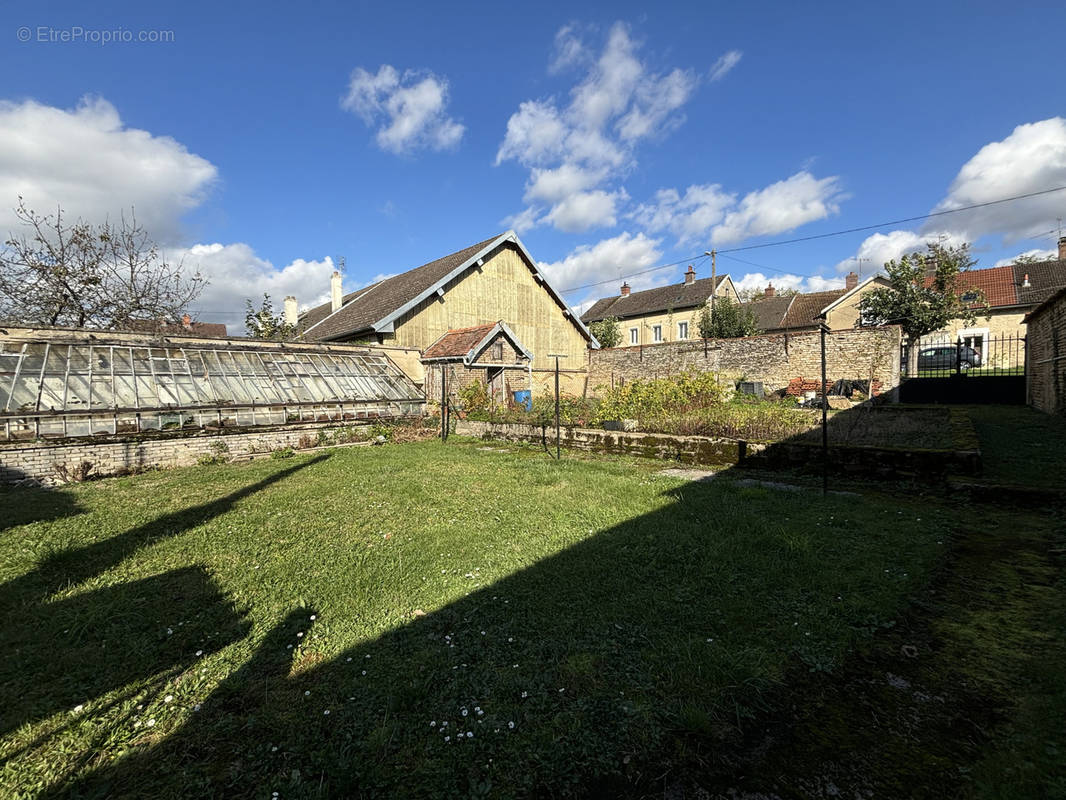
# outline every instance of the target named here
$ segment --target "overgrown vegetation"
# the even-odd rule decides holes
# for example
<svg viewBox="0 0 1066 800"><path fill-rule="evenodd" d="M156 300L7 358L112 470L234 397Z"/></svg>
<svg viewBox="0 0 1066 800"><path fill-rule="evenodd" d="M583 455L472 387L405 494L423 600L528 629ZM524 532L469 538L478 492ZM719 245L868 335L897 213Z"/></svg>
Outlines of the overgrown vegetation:
<svg viewBox="0 0 1066 800"><path fill-rule="evenodd" d="M619 321L617 317L610 316L598 321L590 323L589 329L603 348L613 348L618 346L622 341L622 333L620 328Z"/></svg>
<svg viewBox="0 0 1066 800"><path fill-rule="evenodd" d="M735 338L754 335L759 332L754 312L748 304L735 304L730 297L715 297L713 315L709 304L703 307L697 317L697 327L701 338Z"/></svg>

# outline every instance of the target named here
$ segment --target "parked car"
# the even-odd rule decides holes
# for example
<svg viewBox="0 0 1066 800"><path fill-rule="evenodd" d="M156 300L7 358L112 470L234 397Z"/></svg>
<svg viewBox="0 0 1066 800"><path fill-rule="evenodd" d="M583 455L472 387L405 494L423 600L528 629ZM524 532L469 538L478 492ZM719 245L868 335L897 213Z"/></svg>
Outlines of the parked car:
<svg viewBox="0 0 1066 800"><path fill-rule="evenodd" d="M918 371L941 371L954 370L957 365L962 372L981 366L981 353L966 345L939 345L920 349L918 357Z"/></svg>

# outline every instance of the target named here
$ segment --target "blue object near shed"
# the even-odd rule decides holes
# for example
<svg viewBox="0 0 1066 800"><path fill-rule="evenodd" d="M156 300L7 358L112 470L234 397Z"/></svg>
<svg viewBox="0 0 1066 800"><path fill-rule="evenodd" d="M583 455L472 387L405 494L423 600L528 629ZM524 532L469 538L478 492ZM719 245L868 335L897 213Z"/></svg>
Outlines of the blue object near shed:
<svg viewBox="0 0 1066 800"><path fill-rule="evenodd" d="M513 392L513 396L515 404L524 406L527 411L532 411L532 405L531 390L521 390Z"/></svg>

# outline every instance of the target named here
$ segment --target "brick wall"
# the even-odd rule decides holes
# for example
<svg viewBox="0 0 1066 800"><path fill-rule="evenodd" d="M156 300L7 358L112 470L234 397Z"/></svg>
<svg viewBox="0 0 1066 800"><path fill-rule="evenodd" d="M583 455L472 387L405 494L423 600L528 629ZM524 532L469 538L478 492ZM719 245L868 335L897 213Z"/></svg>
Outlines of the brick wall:
<svg viewBox="0 0 1066 800"><path fill-rule="evenodd" d="M31 478L47 485L61 483L56 466L63 465L69 470L88 460L93 466L93 475L101 476L153 467L193 466L202 455L216 455L219 441L228 448L225 454L230 458L239 458L287 447L296 448L304 436L315 439L320 431L330 432L343 427L333 423L310 423L271 429L259 429L219 434L201 433L191 436L179 434L125 439L111 437L107 440L67 440L59 442L36 442L0 446L0 484Z"/></svg>
<svg viewBox="0 0 1066 800"><path fill-rule="evenodd" d="M720 373L724 378L762 381L767 391L785 388L793 378L819 378L821 371L820 334L816 331L787 334L767 334L737 339L687 341L590 351L588 383L590 394L600 394L598 387L609 387L621 381L666 377L685 371ZM899 350L901 331L896 325L881 328L834 331L826 336L827 378L831 383L839 379L869 379L872 365L875 379L881 382L886 392L899 385Z"/></svg>
<svg viewBox="0 0 1066 800"><path fill-rule="evenodd" d="M1041 411L1049 413L1066 414L1066 292L1061 292L1027 316L1027 396L1029 404Z"/></svg>

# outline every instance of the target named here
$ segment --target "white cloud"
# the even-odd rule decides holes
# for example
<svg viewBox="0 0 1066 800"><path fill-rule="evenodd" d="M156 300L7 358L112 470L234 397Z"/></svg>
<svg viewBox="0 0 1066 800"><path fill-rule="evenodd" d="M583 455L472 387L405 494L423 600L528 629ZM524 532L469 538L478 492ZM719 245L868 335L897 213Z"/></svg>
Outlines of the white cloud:
<svg viewBox="0 0 1066 800"><path fill-rule="evenodd" d="M742 57L742 52L738 50L730 50L718 59L712 67L709 73L709 81L714 82L722 79L738 64Z"/></svg>
<svg viewBox="0 0 1066 800"><path fill-rule="evenodd" d="M733 283L739 291L753 290L764 291L768 285L773 285L775 289L779 291L794 290L802 292L818 292L843 288L845 283L843 278L834 277L828 278L816 275L810 276L804 276L796 274L776 274L768 276L760 272L747 273L739 278L733 278Z"/></svg>
<svg viewBox="0 0 1066 800"><path fill-rule="evenodd" d="M876 233L868 237L862 242L854 256L838 262L835 267L838 273L854 271L859 272L866 276L882 269L885 263L891 260L897 260L905 254L924 251L930 242L938 242L946 246L962 245L966 240L960 233L948 231L931 231L927 233L920 233L904 230L895 230L886 234Z"/></svg>
<svg viewBox="0 0 1066 800"><path fill-rule="evenodd" d="M555 35L553 52L549 65L549 73L553 74L561 72L586 60L588 56L587 50L578 33L577 25L571 23L560 29Z"/></svg>
<svg viewBox="0 0 1066 800"><path fill-rule="evenodd" d="M570 91L569 102L562 105L554 98L524 101L508 121L505 136L497 152L496 165L512 160L532 169L526 192L527 209L513 217L546 221L565 231L617 224L616 203L625 197L619 189L604 184L619 178L635 165L635 149L640 142L665 135L684 120L680 110L693 94L699 80L691 70L676 69L662 74L651 70L637 57L639 47L624 24L618 23L611 27L603 50L594 59L572 24L557 32L551 72L580 64L585 65L584 75ZM586 211L594 204L600 213L574 213L578 207Z"/></svg>
<svg viewBox="0 0 1066 800"><path fill-rule="evenodd" d="M562 260L550 263L540 261L538 265L546 273L554 286L561 291L580 286L618 278L618 286L606 284L592 288L586 292L585 300L617 293L622 281L621 277L654 266L661 258L660 241L639 233L634 236L626 231L617 236L600 241L594 245L583 245L576 248ZM635 289L646 288L662 278L654 273L627 279Z"/></svg>
<svg viewBox="0 0 1066 800"><path fill-rule="evenodd" d="M1003 140L987 144L963 165L953 181L946 196L935 206L934 211L945 211L1066 185L1066 118L1056 117L1045 120L1019 125ZM857 257L870 260L863 267L880 269L887 260L897 259L905 253L923 250L927 242L940 241L946 245L973 243L986 236L1000 237L1005 244L1046 235L1061 212L1065 192L1057 192L936 217L927 221L917 232L902 230L874 234L863 241L856 253ZM855 257L838 262L836 269L841 272L854 269ZM1055 251L1033 248L1028 253L1054 255ZM997 266L1014 261L1006 259L997 262Z"/></svg>
<svg viewBox="0 0 1066 800"><path fill-rule="evenodd" d="M837 176L818 179L805 170L790 177L748 194L741 201L738 208L727 213L722 223L714 228L711 239L716 244L730 244L752 237L779 234L839 212L839 202L843 197Z"/></svg>
<svg viewBox="0 0 1066 800"><path fill-rule="evenodd" d="M336 266L329 256L319 260L298 259L281 268L258 256L250 245L244 243L222 244L196 244L188 248L167 249L165 256L172 261L182 260L189 272L198 271L209 279L208 285L191 311L194 317L205 322L224 322L232 335L244 335L245 300L250 300L258 307L264 293L270 295L276 313L282 313L284 296L293 295L304 309L328 301L331 275Z"/></svg>
<svg viewBox="0 0 1066 800"><path fill-rule="evenodd" d="M374 75L363 68L356 68L351 75L347 94L341 101L341 107L360 116L368 127L378 126L374 139L381 149L398 154L410 153L420 149L444 150L456 147L463 136L465 127L446 114L449 97L449 85L446 79L428 72L406 71L401 75L393 66L385 64Z"/></svg>
<svg viewBox="0 0 1066 800"><path fill-rule="evenodd" d="M705 238L713 227L722 221L726 212L736 201L736 195L725 192L719 184L689 186L682 197L676 189L662 189L657 192L653 202L640 205L633 214L634 219L650 232L669 231L678 237L679 244Z"/></svg>
<svg viewBox="0 0 1066 800"><path fill-rule="evenodd" d="M21 194L29 207L42 214L51 213L60 205L71 222L78 217L97 223L134 209L138 222L157 240L167 244L180 238L182 215L202 203L219 174L216 167L172 138L125 126L114 106L102 98L83 98L73 110L56 108L28 100L20 103L0 102L0 233L6 234L18 226L12 210Z"/></svg>
<svg viewBox="0 0 1066 800"><path fill-rule="evenodd" d="M540 218L538 210L532 207L527 207L521 211L509 216L503 218L499 223L508 229L514 229L517 233L522 234L535 227L540 223Z"/></svg>
<svg viewBox="0 0 1066 800"><path fill-rule="evenodd" d="M1066 118L1055 117L1041 121L1017 126L1005 139L985 145L962 167L950 186L947 196L933 210L944 211L1066 185ZM922 230L946 225L970 241L989 234L999 234L1009 243L1040 235L1054 226L1056 218L1062 216L1065 191L989 206L931 220Z"/></svg>
<svg viewBox="0 0 1066 800"><path fill-rule="evenodd" d="M1026 258L1041 261L1049 260L1057 258L1059 252L1055 249L1041 249L1037 248L1028 250L1011 257L1002 259L996 262L993 266L998 267L1010 265L1014 264L1019 258Z"/></svg>
<svg viewBox="0 0 1066 800"><path fill-rule="evenodd" d="M600 190L581 192L570 195L554 205L543 219L562 231L570 233L583 232L596 227L610 227L616 224L616 205L628 198L623 190L611 193Z"/></svg>
<svg viewBox="0 0 1066 800"><path fill-rule="evenodd" d="M683 196L676 189L662 189L657 192L653 201L639 206L631 216L649 232L668 231L677 236L680 244L708 239L718 245L734 243L750 237L778 234L839 212L839 202L844 198L836 176L819 179L804 170L788 178L747 194L738 202L736 194L727 192L718 184L695 185L688 187Z"/></svg>
<svg viewBox="0 0 1066 800"><path fill-rule="evenodd" d="M601 169L586 169L571 163L565 163L554 169L542 168L532 168L524 197L525 202L534 203L539 201L553 204L561 201L573 194L585 191L597 185L605 176L605 171Z"/></svg>

